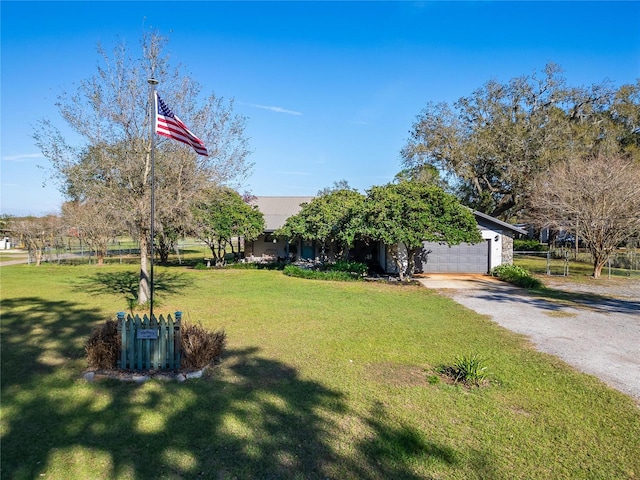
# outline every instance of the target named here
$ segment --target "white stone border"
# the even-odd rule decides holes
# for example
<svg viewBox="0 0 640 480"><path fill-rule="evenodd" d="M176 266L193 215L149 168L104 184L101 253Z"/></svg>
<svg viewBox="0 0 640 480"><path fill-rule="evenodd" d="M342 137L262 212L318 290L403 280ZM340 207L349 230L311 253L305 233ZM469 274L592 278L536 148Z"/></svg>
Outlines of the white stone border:
<svg viewBox="0 0 640 480"><path fill-rule="evenodd" d="M87 371L82 376L83 379L90 383L100 380L109 379L119 379L117 380L139 383L143 383L152 379L156 379L168 381L176 380L181 383L189 379L194 379L202 377L207 367L201 369L185 373L181 372L177 374L159 373L151 375L147 375L138 373L129 373L114 371L107 373L100 371Z"/></svg>

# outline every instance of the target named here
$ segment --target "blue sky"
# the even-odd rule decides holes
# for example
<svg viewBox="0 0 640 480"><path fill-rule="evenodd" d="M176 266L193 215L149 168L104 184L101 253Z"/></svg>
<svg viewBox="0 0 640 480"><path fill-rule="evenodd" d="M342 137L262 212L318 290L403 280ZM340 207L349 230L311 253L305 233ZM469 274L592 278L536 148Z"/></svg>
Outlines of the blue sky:
<svg viewBox="0 0 640 480"><path fill-rule="evenodd" d="M74 91L74 84L94 74L99 60L95 47L98 42L108 47L123 40L135 48L144 30L152 28L169 37L168 51L203 87L203 91L235 99L235 111L247 116L254 171L245 188L257 195L311 195L343 178L361 191L390 181L401 168L399 153L417 116L428 101L452 102L471 93L490 79L502 81L541 70L550 60L561 65L569 85L582 86L609 80L616 86L640 79L640 2L160 2L1 2L1 183L0 212L15 215L57 213L63 200L52 182L43 187L48 164L34 144L32 134L38 119L47 118L63 126L54 104L61 91Z"/></svg>

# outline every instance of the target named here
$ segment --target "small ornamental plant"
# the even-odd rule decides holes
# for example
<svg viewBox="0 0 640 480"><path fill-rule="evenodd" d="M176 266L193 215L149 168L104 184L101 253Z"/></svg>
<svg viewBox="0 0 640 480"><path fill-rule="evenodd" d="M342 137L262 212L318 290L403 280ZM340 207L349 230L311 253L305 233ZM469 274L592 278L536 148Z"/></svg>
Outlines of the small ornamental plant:
<svg viewBox="0 0 640 480"><path fill-rule="evenodd" d="M481 355L474 353L475 354L457 356L454 361L453 365L443 366L439 368L439 372L449 377L456 383L462 383L467 386L480 386L487 380L488 372L485 359Z"/></svg>
<svg viewBox="0 0 640 480"><path fill-rule="evenodd" d="M191 324L183 323L181 333L181 343L182 351L181 366L184 368L202 368L219 359L226 345L226 334L223 330L212 332L207 330L200 324Z"/></svg>
<svg viewBox="0 0 640 480"><path fill-rule="evenodd" d="M85 345L85 351L88 364L90 368L101 369L107 370L116 368L119 352L119 337L117 329L117 321L109 319L101 326L94 329Z"/></svg>

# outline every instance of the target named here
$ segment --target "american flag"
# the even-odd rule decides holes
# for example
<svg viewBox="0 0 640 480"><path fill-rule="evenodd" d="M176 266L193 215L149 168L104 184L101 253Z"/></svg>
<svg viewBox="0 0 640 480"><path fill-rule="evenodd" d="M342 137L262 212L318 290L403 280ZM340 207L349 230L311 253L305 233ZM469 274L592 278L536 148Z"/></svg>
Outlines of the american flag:
<svg viewBox="0 0 640 480"><path fill-rule="evenodd" d="M155 91L156 101L155 133L184 143L191 146L200 155L209 156L203 141L196 137L176 115L172 111Z"/></svg>

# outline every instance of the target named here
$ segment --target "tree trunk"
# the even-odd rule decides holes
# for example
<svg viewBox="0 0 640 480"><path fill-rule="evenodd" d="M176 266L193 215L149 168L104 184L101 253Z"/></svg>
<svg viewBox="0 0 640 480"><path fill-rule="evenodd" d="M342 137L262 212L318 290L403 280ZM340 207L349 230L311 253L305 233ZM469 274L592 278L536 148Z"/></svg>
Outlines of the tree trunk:
<svg viewBox="0 0 640 480"><path fill-rule="evenodd" d="M609 259L609 254L605 252L603 248L590 248L591 253L593 261L593 277L597 279L600 277L602 269Z"/></svg>
<svg viewBox="0 0 640 480"><path fill-rule="evenodd" d="M407 256L407 249L404 244L398 243L391 250L392 257L395 261L401 283L407 281L407 273L409 270L409 264Z"/></svg>
<svg viewBox="0 0 640 480"><path fill-rule="evenodd" d="M407 248L408 255L407 256L407 271L406 276L407 280L411 280L415 272L415 259L418 253L419 248L413 248L409 249Z"/></svg>
<svg viewBox="0 0 640 480"><path fill-rule="evenodd" d="M41 264L43 254L41 249L40 248L36 248L34 251L35 261L35 266L40 266Z"/></svg>
<svg viewBox="0 0 640 480"><path fill-rule="evenodd" d="M602 269L606 263L608 261L606 260L600 260L598 261L594 261L594 265L593 276L595 279L600 278Z"/></svg>
<svg viewBox="0 0 640 480"><path fill-rule="evenodd" d="M145 232L141 232L139 237L140 251L140 278L139 285L138 304L142 305L148 303L150 299L150 280L148 270L148 240Z"/></svg>

